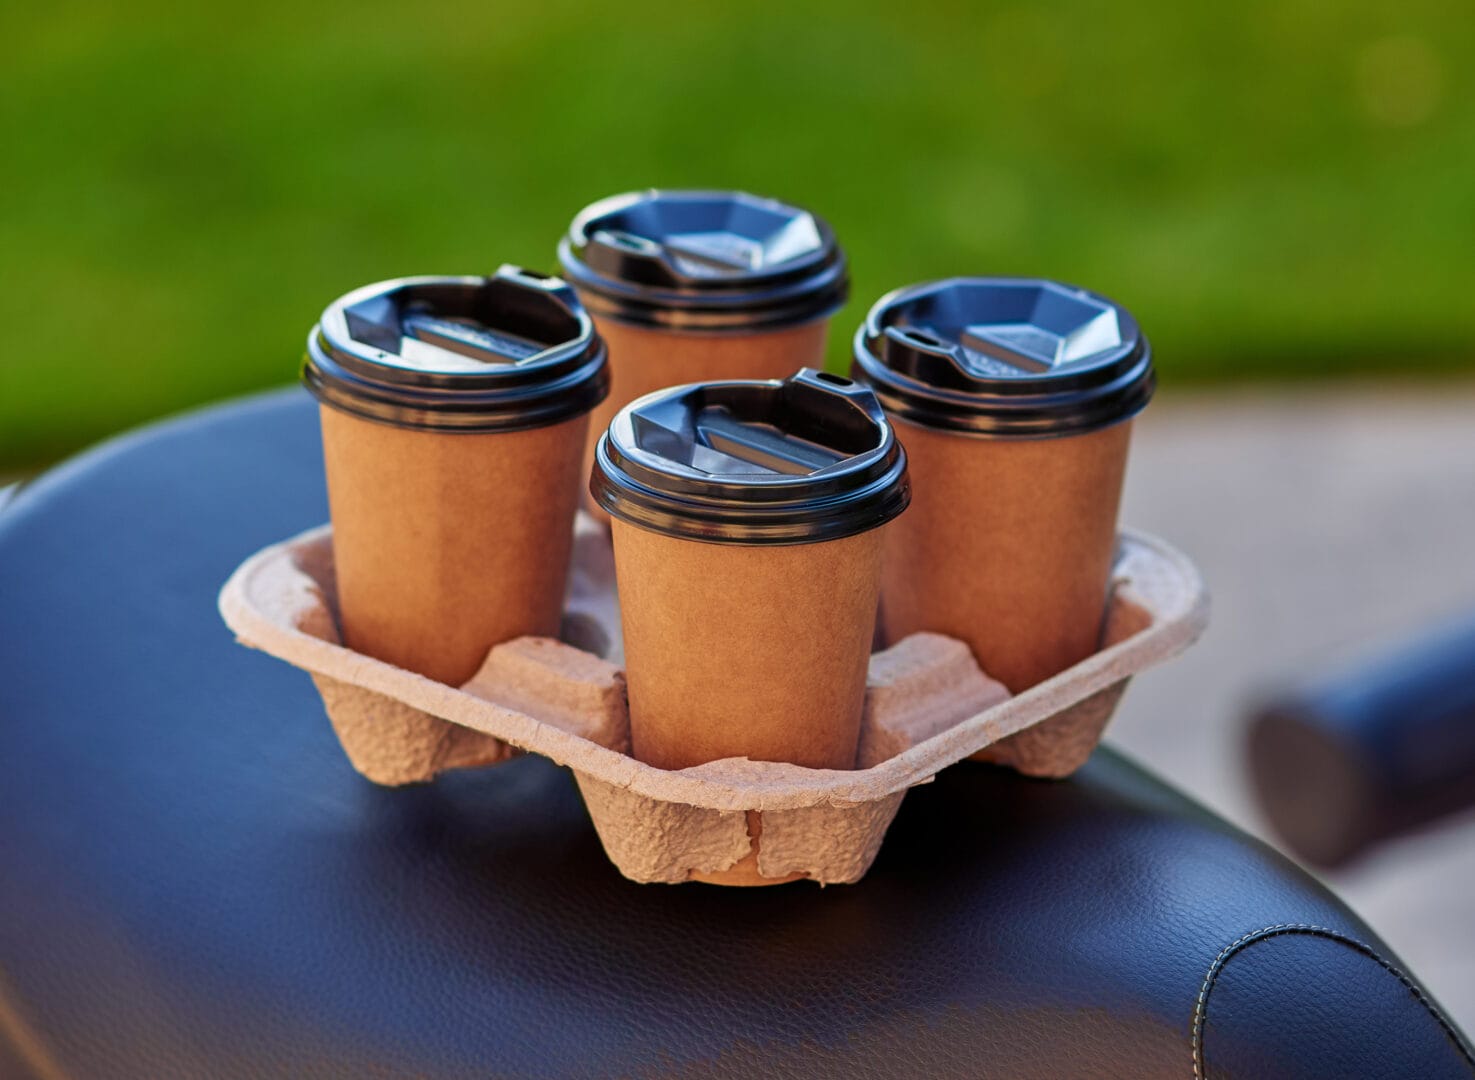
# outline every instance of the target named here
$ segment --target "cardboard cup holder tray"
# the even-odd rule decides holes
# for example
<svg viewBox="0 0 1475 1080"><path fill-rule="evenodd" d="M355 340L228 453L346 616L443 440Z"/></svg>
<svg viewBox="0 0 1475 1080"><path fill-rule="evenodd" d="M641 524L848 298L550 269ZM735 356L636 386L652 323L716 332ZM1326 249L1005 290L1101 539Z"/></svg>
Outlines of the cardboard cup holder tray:
<svg viewBox="0 0 1475 1080"><path fill-rule="evenodd" d="M985 675L962 642L935 633L916 634L871 657L857 767L853 770L819 770L736 757L672 772L630 758L618 602L608 531L580 514L562 640L526 637L495 646L474 678L457 689L349 650L340 643L336 622L331 528L317 528L254 554L235 571L220 593L220 613L239 641L309 672L353 768L375 783L393 785L427 781L446 769L493 765L526 750L571 768L605 850L622 874L641 883L715 879L737 884L801 877L824 883L855 883L869 867L907 790L967 757L993 761L1032 776L1063 777L1080 767L1095 747L1131 676L1182 651L1197 638L1207 620L1207 595L1189 559L1150 535L1121 532L1101 651L1016 697Z"/></svg>

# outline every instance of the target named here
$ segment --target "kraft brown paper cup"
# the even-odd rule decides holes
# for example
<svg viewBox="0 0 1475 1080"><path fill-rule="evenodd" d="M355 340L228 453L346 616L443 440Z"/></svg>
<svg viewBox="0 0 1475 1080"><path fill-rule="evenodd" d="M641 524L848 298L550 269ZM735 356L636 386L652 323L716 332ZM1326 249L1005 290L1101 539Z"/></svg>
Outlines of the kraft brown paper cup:
<svg viewBox="0 0 1475 1080"><path fill-rule="evenodd" d="M610 352L611 394L593 413L584 460L586 473L592 468L595 446L616 413L630 402L658 390L699 380L748 379L781 379L804 367L823 367L830 322L828 318L777 330L739 335L694 334L621 323L615 319L596 317L594 321ZM595 517L608 523L609 516L588 498L585 506Z"/></svg>
<svg viewBox="0 0 1475 1080"><path fill-rule="evenodd" d="M582 456L591 410L608 390L606 350L571 289L556 279L505 266L491 278L412 278L368 286L331 304L311 337L302 378L319 401L333 537L341 635L348 647L444 683L458 685L476 673L491 646L522 635L557 635L572 544L573 521L582 487Z"/></svg>
<svg viewBox="0 0 1475 1080"><path fill-rule="evenodd" d="M612 393L594 419L586 462L592 467L594 445L616 413L628 403L656 390L698 381L783 378L803 367L822 367L830 316L843 305L849 289L846 259L828 222L799 207L741 192L652 190L613 196L590 205L577 214L559 245L560 264L610 346ZM591 512L607 521L607 515L596 507Z"/></svg>
<svg viewBox="0 0 1475 1080"><path fill-rule="evenodd" d="M734 756L825 769L854 768L888 525L907 506L906 459L872 394L842 378L805 369L782 382L735 381L678 387L644 397L618 414L599 444L591 486L594 497L613 514L613 543L621 606L633 757L673 771ZM749 814L750 854L730 870L692 877L720 884L772 884L796 878L764 879L756 869L762 815Z"/></svg>
<svg viewBox="0 0 1475 1080"><path fill-rule="evenodd" d="M822 543L752 546L707 543L666 536L617 520L613 524L616 571L620 582L633 757L664 769L679 769L728 757L787 762L813 768L854 768L871 638L871 621L879 595L884 528Z"/></svg>
<svg viewBox="0 0 1475 1080"><path fill-rule="evenodd" d="M572 524L582 485L581 452L589 422L587 414L549 426L505 433L449 434L404 429L370 421L322 405L320 409L331 514L341 631L348 647L447 684L458 685L474 675L492 645L524 635L557 636L572 542Z"/></svg>
<svg viewBox="0 0 1475 1080"><path fill-rule="evenodd" d="M1150 348L1130 314L1107 298L1077 288L1034 279L962 278L899 289L876 303L856 335L852 372L876 391L910 457L914 488L913 508L893 528L885 565L881 617L884 641L894 642L920 630L942 633L968 642L983 670L1017 694L1083 660L1099 648L1115 542L1117 521L1133 416L1147 404L1155 385Z"/></svg>
<svg viewBox="0 0 1475 1080"><path fill-rule="evenodd" d="M632 755L659 768L679 769L729 757L788 762L814 768L849 769L855 765L875 609L879 595L885 528L825 543L754 547L703 543L660 535L617 520L613 522L614 551L621 594ZM802 874L767 879L756 870L762 814L753 811L747 819L752 850L730 870L692 874L694 880L730 885L778 884L800 879Z"/></svg>
<svg viewBox="0 0 1475 1080"><path fill-rule="evenodd" d="M1025 440L971 438L898 420L894 422L909 459L914 489L911 509L893 524L884 572L882 623L888 645L918 631L934 631L965 641L990 675L1016 694L1083 660L1097 650L1106 603L1131 426L1131 421L1073 437Z"/></svg>

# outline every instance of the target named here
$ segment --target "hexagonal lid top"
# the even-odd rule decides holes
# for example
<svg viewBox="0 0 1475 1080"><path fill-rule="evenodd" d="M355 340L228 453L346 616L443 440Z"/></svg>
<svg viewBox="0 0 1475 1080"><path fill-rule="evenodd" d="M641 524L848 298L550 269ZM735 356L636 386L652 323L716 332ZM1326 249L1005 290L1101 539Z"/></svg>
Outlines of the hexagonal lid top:
<svg viewBox="0 0 1475 1080"><path fill-rule="evenodd" d="M785 380L700 383L659 391L636 401L620 412L599 444L591 487L597 502L612 515L670 535L739 543L795 543L832 538L873 527L900 512L909 497L904 455L872 392L840 376L804 369Z"/></svg>
<svg viewBox="0 0 1475 1080"><path fill-rule="evenodd" d="M591 262L611 251L618 260L630 252L649 255L668 266L674 277L697 279L724 276L751 276L771 272L805 256L820 252L825 243L813 216L807 213L787 214L760 203L735 202L716 205L722 219L720 227L707 227L715 223L691 211L704 204L690 203L663 206L647 202L633 205L628 215L614 214L591 232L584 256Z"/></svg>
<svg viewBox="0 0 1475 1080"><path fill-rule="evenodd" d="M485 373L499 366L535 363L548 352L579 343L593 334L592 326L571 290L559 280L506 265L490 278L419 278L399 279L359 289L331 305L324 315L324 332L341 348L359 352L364 358L382 365L435 374Z"/></svg>
<svg viewBox="0 0 1475 1080"><path fill-rule="evenodd" d="M1118 309L1112 303L1052 282L1009 282L991 285L962 285L921 297L918 302L897 308L885 328L887 338L905 347L948 351L969 373L986 378L1033 377L1123 345Z"/></svg>
<svg viewBox="0 0 1475 1080"><path fill-rule="evenodd" d="M873 386L887 408L918 422L982 434L1061 434L1107 425L1144 407L1155 385L1149 348L1130 313L1107 298L1083 289L1037 279L965 278L919 285L890 294L875 305L855 338L856 375Z"/></svg>
<svg viewBox="0 0 1475 1080"><path fill-rule="evenodd" d="M843 255L829 226L817 216L798 207L741 192L651 191L615 196L590 205L575 218L558 251L564 270L594 312L634 322L717 330L795 323L831 313L843 303L847 282Z"/></svg>
<svg viewBox="0 0 1475 1080"><path fill-rule="evenodd" d="M560 279L505 265L490 277L424 277L397 279L357 289L329 305L310 336L302 377L309 390L326 404L365 418L418 429L473 431L515 430L553 423L588 410L608 393L607 351L573 290Z"/></svg>

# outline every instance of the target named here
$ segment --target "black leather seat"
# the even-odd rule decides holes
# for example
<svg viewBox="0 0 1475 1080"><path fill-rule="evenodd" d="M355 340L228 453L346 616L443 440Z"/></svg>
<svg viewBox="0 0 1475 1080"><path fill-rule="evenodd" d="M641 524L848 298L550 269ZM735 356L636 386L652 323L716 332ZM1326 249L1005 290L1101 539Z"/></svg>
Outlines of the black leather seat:
<svg viewBox="0 0 1475 1080"><path fill-rule="evenodd" d="M313 409L294 391L201 413L122 438L51 472L0 514L0 1077L977 1076L1192 1077L1470 1077L1475 1069L1460 1036L1367 928L1300 870L1108 750L1068 783L1031 782L985 766L960 766L909 795L876 866L860 886L735 890L631 885L605 861L568 774L536 757L406 791L376 789L349 770L305 674L234 645L215 612L216 589L246 553L326 518Z"/></svg>

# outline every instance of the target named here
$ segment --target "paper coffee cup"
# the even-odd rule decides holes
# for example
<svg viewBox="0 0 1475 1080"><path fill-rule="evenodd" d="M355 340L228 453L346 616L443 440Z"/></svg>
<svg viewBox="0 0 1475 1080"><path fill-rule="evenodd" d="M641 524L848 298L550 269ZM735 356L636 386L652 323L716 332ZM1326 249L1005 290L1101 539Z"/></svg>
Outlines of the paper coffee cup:
<svg viewBox="0 0 1475 1080"><path fill-rule="evenodd" d="M1103 296L1049 281L973 278L931 283L896 291L875 304L856 336L852 375L876 391L910 457L914 488L913 509L891 529L884 577L882 619L888 643L924 629L966 641L984 670L1017 694L1084 659L1099 648L1132 416L1145 407L1155 387L1150 348L1131 315Z"/></svg>
<svg viewBox="0 0 1475 1080"><path fill-rule="evenodd" d="M590 410L608 392L606 350L571 289L557 279L505 266L492 277L405 278L359 289L330 305L309 339L303 381L319 400L334 544L337 604L343 638L348 647L447 684L458 685L475 673L491 646L522 635L557 635L571 548L573 519L582 487L581 458Z"/></svg>
<svg viewBox="0 0 1475 1080"><path fill-rule="evenodd" d="M616 412L632 401L656 390L700 380L781 379L801 368L823 366L830 316L844 304L848 288L846 259L826 221L798 207L740 192L652 191L608 197L579 212L559 246L559 260L609 346L611 361L611 394L594 413L585 461L592 467L594 447Z"/></svg>
<svg viewBox="0 0 1475 1080"><path fill-rule="evenodd" d="M620 589L633 756L661 768L679 769L729 757L788 762L814 768L851 769L855 762L886 528L909 502L906 458L872 393L841 377L805 369L786 380L702 383L649 394L620 412L599 442L590 488L597 503L612 515L616 571ZM732 876L755 877L750 866Z"/></svg>

